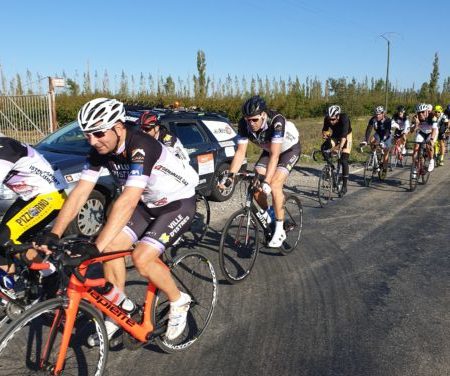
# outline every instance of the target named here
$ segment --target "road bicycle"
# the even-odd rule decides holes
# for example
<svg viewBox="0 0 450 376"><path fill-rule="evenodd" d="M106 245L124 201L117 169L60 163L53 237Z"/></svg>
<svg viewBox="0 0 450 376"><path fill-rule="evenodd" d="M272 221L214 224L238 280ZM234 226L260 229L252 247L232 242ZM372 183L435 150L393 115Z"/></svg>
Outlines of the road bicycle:
<svg viewBox="0 0 450 376"><path fill-rule="evenodd" d="M428 170L428 166L430 162L428 151L428 147L426 142L409 142L412 144L418 144L419 148L415 154L413 154L413 158L410 171L410 191L414 191L416 189L419 179L421 180L424 185L428 182L430 176L430 172Z"/></svg>
<svg viewBox="0 0 450 376"><path fill-rule="evenodd" d="M313 153L313 158L315 161L319 161L318 155L322 155L323 159L326 163L320 173L318 185L318 197L320 206L323 207L332 199L332 194L334 193L339 197L343 197L343 190L342 167L340 158L341 156L339 152L334 152L330 149L328 150L315 150Z"/></svg>
<svg viewBox="0 0 450 376"><path fill-rule="evenodd" d="M374 176L378 175L379 180L381 181L385 180L387 172L383 165L384 150L378 142L375 146L369 145L373 149L369 153L364 168L364 183L367 187L371 185ZM362 152L363 147L367 145L363 144L360 144L361 150Z"/></svg>
<svg viewBox="0 0 450 376"><path fill-rule="evenodd" d="M219 252L219 262L221 270L226 280L233 284L243 281L250 273L254 265L260 246L259 237L263 238L262 244L267 245L272 238L275 222L272 218L270 222L255 199L254 194L258 189L262 176L256 173L246 172L235 174L237 178L248 182L245 206L233 213L225 223L220 241ZM278 251L285 256L290 253L298 246L301 236L303 221L303 207L299 198L293 194L285 194L284 207L285 214L284 219L284 228L286 232L286 238Z"/></svg>
<svg viewBox="0 0 450 376"><path fill-rule="evenodd" d="M98 287L103 287L107 281L103 278L88 278L86 274L88 267L96 263L115 259L130 255L132 250L113 252L90 258L77 254L77 249L81 246L78 240L63 241L54 251L52 257L60 269L70 269L67 286L61 296L37 304L25 311L21 317L8 325L0 336L0 375L34 374L87 376L104 374L109 350L109 342L102 313L115 321L123 329L122 338L124 346L130 350L135 350L150 342L154 342L164 351L169 353L187 349L197 341L204 332L210 322L217 299L217 284L216 275L211 262L202 253L192 252L165 262L159 259L162 267L169 268L178 288L191 296L192 300L188 314L186 327L182 335L173 341L167 340L163 334L166 330L170 303L164 293L148 281L144 303L130 316L118 306L111 302L100 293ZM89 346L87 342L88 336L97 334L98 346Z"/></svg>
<svg viewBox="0 0 450 376"><path fill-rule="evenodd" d="M395 142L390 152L389 159L389 163L390 171L391 171L398 166L401 167L405 167L407 163L407 159L408 157L407 153L406 144L400 142L401 138L400 138L395 141Z"/></svg>

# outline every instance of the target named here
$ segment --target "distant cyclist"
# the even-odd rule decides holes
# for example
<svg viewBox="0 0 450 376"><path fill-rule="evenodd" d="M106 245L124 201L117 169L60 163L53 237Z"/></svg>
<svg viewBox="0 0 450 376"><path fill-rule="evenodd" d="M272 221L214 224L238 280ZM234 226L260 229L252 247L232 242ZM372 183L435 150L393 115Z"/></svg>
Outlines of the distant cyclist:
<svg viewBox="0 0 450 376"><path fill-rule="evenodd" d="M156 114L150 111L144 111L141 115L137 122L139 125L141 130L154 138L160 142L165 146L176 156L184 162L189 164L190 159L188 154L181 142L178 138L165 127L161 125Z"/></svg>
<svg viewBox="0 0 450 376"><path fill-rule="evenodd" d="M402 154L406 154L406 150L405 146L407 137L410 131L410 121L409 121L405 106L399 105L396 112L393 116L393 119L398 126L399 127L395 127L395 132L393 133L394 139L394 143L398 145L402 151Z"/></svg>
<svg viewBox="0 0 450 376"><path fill-rule="evenodd" d="M4 246L10 241L15 244L19 244L25 239L35 234L49 224L58 214L66 198L65 188L66 184L59 170L55 171L47 160L31 146L8 137L0 137L0 182L13 191L19 196L6 212L0 224L0 287L12 290L13 286L13 279L9 276L14 273L14 265L10 263L5 254ZM30 249L26 256L29 261L35 260L38 256L35 250ZM44 276L48 276L54 269L40 272Z"/></svg>
<svg viewBox="0 0 450 376"><path fill-rule="evenodd" d="M430 160L428 168L429 172L433 171L435 163L433 157L434 150L433 146L435 141L437 140L438 132L438 125L436 119L433 115L429 113L429 106L423 103L416 106L416 115L414 118L416 133L415 142L427 142L427 150ZM419 148L419 144L414 144L413 158L414 160Z"/></svg>
<svg viewBox="0 0 450 376"><path fill-rule="evenodd" d="M389 158L389 151L392 145L393 134L393 130L399 126L393 120L386 116L385 111L383 106L377 106L374 110L374 115L369 121L366 130L365 135L365 139L360 145L367 145L367 143L370 143L373 149L377 144L384 150L383 161L383 172L387 171L388 162ZM375 132L373 137L370 136L373 129Z"/></svg>
<svg viewBox="0 0 450 376"><path fill-rule="evenodd" d="M332 105L327 109L327 113L324 119L324 124L322 130L322 136L325 140L321 146L321 150L327 150L331 149L340 152L341 158L343 182L342 191L344 195L347 191L347 184L349 176L349 158L352 146L352 131L350 119L346 114L341 112L340 106L336 105Z"/></svg>
<svg viewBox="0 0 450 376"><path fill-rule="evenodd" d="M439 147L441 152L439 156L437 156L441 165L443 165L445 152L446 142L447 136L448 138L447 132L449 125L449 119L443 110L442 106L436 105L434 108L434 116L436 117L436 121L438 126L438 137L437 142L439 143Z"/></svg>
<svg viewBox="0 0 450 376"><path fill-rule="evenodd" d="M238 126L238 148L231 164L229 176L225 176L219 184L222 189L226 186L227 181L231 183L234 179L234 174L238 172L245 158L249 140L264 150L255 165L256 172L265 176L264 180L261 184L261 190L255 197L262 208L267 209L266 195L272 194L276 222L274 234L268 245L274 248L280 247L286 238L284 227L284 199L283 186L287 179L290 172L299 159L300 151L299 133L295 125L291 122L286 120L283 115L273 110L269 110L264 99L257 95L246 100L242 107L243 116L240 120Z"/></svg>

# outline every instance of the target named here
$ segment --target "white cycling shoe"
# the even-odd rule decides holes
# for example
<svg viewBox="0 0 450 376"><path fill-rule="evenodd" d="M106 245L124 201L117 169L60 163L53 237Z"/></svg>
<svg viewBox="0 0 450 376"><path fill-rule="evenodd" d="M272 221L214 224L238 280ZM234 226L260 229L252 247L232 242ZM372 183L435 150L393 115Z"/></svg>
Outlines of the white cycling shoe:
<svg viewBox="0 0 450 376"><path fill-rule="evenodd" d="M165 334L166 339L170 341L174 340L182 334L186 326L187 316L188 311L192 300L188 294L181 292L181 297L175 302L170 303L169 321L168 322L167 330Z"/></svg>
<svg viewBox="0 0 450 376"><path fill-rule="evenodd" d="M428 166L428 172L432 172L434 170L435 164L435 163L434 159L431 159Z"/></svg>
<svg viewBox="0 0 450 376"><path fill-rule="evenodd" d="M284 229L280 229L282 230L275 230L275 232L273 236L268 245L271 248L280 248L286 238L286 233Z"/></svg>

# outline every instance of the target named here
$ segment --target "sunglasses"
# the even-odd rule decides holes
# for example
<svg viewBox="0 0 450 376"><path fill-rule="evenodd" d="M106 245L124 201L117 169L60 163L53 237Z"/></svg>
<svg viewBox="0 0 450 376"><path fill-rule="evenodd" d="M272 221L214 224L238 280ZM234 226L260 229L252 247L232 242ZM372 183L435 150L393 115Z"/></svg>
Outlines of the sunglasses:
<svg viewBox="0 0 450 376"><path fill-rule="evenodd" d="M330 118L329 120L332 122L336 121L338 119L336 118Z"/></svg>
<svg viewBox="0 0 450 376"><path fill-rule="evenodd" d="M258 122L261 118L262 117L259 117L255 118L248 118L245 120L249 123L254 123Z"/></svg>
<svg viewBox="0 0 450 376"><path fill-rule="evenodd" d="M99 130L101 131L88 132L84 132L84 136L87 138L91 136L92 136L96 138L100 138L104 137L107 131L108 130Z"/></svg>

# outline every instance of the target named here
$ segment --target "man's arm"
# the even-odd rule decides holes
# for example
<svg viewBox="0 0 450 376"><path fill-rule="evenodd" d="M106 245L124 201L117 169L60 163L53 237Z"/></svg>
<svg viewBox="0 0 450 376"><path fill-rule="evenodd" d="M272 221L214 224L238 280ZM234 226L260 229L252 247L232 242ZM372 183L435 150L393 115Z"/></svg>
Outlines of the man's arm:
<svg viewBox="0 0 450 376"><path fill-rule="evenodd" d="M61 210L58 215L51 231L51 232L57 234L60 238L68 226L75 217L86 202L89 196L95 185L95 183L88 181L84 180L80 180L77 184L75 188L71 191Z"/></svg>
<svg viewBox="0 0 450 376"><path fill-rule="evenodd" d="M113 205L107 221L105 225L96 240L95 243L101 253L107 246L122 230L126 225L131 217L140 199L144 189L142 188L127 186L120 195Z"/></svg>
<svg viewBox="0 0 450 376"><path fill-rule="evenodd" d="M244 161L246 154L248 143L239 143L235 154L231 163L230 169L230 173L237 173L240 169Z"/></svg>

